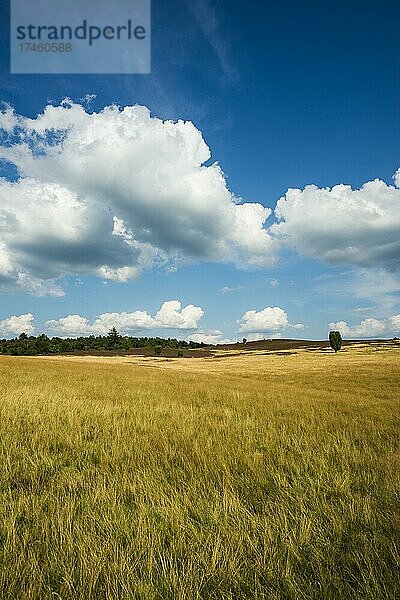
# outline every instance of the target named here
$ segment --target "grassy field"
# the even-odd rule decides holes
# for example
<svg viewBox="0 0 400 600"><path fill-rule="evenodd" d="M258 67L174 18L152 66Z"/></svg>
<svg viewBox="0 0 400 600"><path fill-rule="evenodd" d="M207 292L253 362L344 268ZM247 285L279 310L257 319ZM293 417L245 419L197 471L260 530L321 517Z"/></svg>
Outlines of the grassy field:
<svg viewBox="0 0 400 600"><path fill-rule="evenodd" d="M1 497L0 562L0 600L207 599L290 599L375 600L400 598L399 561L400 518L399 501L399 444L400 348L383 351L359 346L338 353L302 351L282 356L253 353L208 359L96 358L39 358L1 357L0 482Z"/></svg>

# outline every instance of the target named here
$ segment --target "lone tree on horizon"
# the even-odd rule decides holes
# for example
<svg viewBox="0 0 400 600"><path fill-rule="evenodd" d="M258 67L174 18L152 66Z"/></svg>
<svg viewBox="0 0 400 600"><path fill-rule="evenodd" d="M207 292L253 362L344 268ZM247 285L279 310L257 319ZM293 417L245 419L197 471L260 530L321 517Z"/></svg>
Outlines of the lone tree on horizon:
<svg viewBox="0 0 400 600"><path fill-rule="evenodd" d="M329 336L329 340L331 348L333 349L335 353L339 351L341 349L342 343L342 337L340 332L338 331L330 331Z"/></svg>

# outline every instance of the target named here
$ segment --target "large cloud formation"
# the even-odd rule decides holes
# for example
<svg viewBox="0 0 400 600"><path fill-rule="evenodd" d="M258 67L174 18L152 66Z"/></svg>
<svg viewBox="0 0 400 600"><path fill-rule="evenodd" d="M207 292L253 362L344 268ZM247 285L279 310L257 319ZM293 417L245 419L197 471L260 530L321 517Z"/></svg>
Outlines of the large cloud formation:
<svg viewBox="0 0 400 600"><path fill-rule="evenodd" d="M0 290L24 290L37 295L63 295L61 277L68 274L96 276L125 282L138 277L143 269L161 265L167 268L193 261L228 261L240 266L267 266L276 262L279 247L285 245L304 255L333 264L352 264L358 267L393 270L400 268L400 169L396 174L394 187L376 179L355 190L344 184L322 189L312 185L299 189L289 189L276 205L274 225L265 226L272 210L256 203L243 203L230 192L218 163L209 164L210 151L200 132L191 122L167 121L152 117L144 106L109 106L98 112L89 112L80 104L65 99L59 106L48 105L35 119L18 116L10 107L0 112L0 157L18 177L0 179Z"/></svg>
<svg viewBox="0 0 400 600"><path fill-rule="evenodd" d="M126 334L145 330L162 329L189 330L198 328L199 321L204 314L203 308L191 304L182 308L180 300L173 300L164 302L158 312L153 316L146 311L139 310L130 313L126 312L118 313L102 313L91 324L87 318L80 315L69 315L56 320L48 320L45 325L46 329L51 335L65 337L72 337L90 335L105 335L114 326L121 334Z"/></svg>
<svg viewBox="0 0 400 600"><path fill-rule="evenodd" d="M198 129L190 122L163 121L150 115L149 110L143 106L106 107L98 113L88 113L82 105L66 100L58 106L49 105L34 119L19 116L9 107L0 114L2 141L0 157L18 169L19 177L15 182L0 178L0 286L27 290L37 294L63 294L56 278L68 274L94 274L104 278L125 281L137 277L141 270L159 264L169 265L195 260L229 261L241 265L263 266L274 262L276 245L263 225L272 211L258 203L242 203L228 190L223 173L217 163L205 165L210 157L210 151Z"/></svg>
<svg viewBox="0 0 400 600"><path fill-rule="evenodd" d="M400 268L400 170L395 177L396 187L390 186L378 179L367 183L358 190L353 190L350 186L341 184L333 187L320 189L314 185L307 186L303 189L289 189L277 203L275 213L278 223L271 226L270 233L301 254L320 259L332 264L352 264L363 267Z"/></svg>

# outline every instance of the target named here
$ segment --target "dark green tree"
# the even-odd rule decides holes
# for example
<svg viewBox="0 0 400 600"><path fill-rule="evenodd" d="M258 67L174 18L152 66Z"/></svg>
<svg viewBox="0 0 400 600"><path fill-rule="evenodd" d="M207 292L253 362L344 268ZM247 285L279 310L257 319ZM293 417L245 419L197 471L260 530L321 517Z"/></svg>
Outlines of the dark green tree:
<svg viewBox="0 0 400 600"><path fill-rule="evenodd" d="M342 337L340 332L338 331L330 331L329 336L329 340L331 348L333 349L335 353L339 351L341 349L342 343Z"/></svg>
<svg viewBox="0 0 400 600"><path fill-rule="evenodd" d="M121 336L118 332L114 325L108 332L107 337L107 345L108 349L118 349L120 346L121 340Z"/></svg>
<svg viewBox="0 0 400 600"><path fill-rule="evenodd" d="M41 354L45 354L49 352L50 346L50 341L47 335L43 334L40 334L35 340L35 349L37 353Z"/></svg>

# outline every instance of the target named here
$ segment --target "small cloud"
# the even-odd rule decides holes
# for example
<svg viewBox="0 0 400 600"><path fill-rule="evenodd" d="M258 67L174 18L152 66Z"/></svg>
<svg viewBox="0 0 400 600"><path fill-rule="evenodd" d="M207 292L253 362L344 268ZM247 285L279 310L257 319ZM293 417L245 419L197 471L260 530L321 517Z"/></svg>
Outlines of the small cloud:
<svg viewBox="0 0 400 600"><path fill-rule="evenodd" d="M245 313L238 322L240 326L238 331L245 333L252 333L255 335L267 334L270 339L277 337L277 334L281 334L285 329L290 328L298 330L304 329L305 327L302 323L292 324L289 321L287 313L281 307L267 307L259 311L250 310Z"/></svg>
<svg viewBox="0 0 400 600"><path fill-rule="evenodd" d="M364 338L389 337L396 333L400 332L400 314L396 314L386 319L367 318L363 320L358 324L350 327L346 321L333 322L329 324L329 330L339 330L343 337L354 338Z"/></svg>
<svg viewBox="0 0 400 600"><path fill-rule="evenodd" d="M286 328L289 324L287 313L280 307L267 307L259 311L251 310L244 313L239 322L240 326L239 331L244 333L253 332L277 332Z"/></svg>
<svg viewBox="0 0 400 600"><path fill-rule="evenodd" d="M275 288L279 286L279 282L276 278L272 278L274 279L271 279L269 283L272 288Z"/></svg>
<svg viewBox="0 0 400 600"><path fill-rule="evenodd" d="M214 344L225 344L232 343L232 341L228 339L222 339L222 332L219 330L210 330L208 331L203 331L192 334L188 337L188 341L192 341L197 343Z"/></svg>
<svg viewBox="0 0 400 600"><path fill-rule="evenodd" d="M289 326L296 330L303 330L305 329L305 325L301 323L297 323Z"/></svg>

